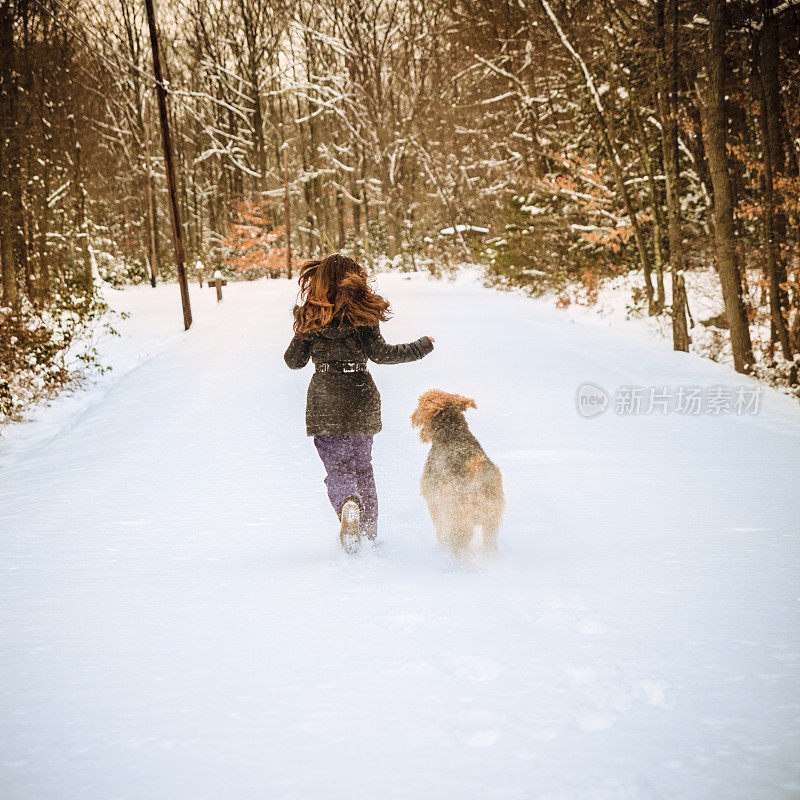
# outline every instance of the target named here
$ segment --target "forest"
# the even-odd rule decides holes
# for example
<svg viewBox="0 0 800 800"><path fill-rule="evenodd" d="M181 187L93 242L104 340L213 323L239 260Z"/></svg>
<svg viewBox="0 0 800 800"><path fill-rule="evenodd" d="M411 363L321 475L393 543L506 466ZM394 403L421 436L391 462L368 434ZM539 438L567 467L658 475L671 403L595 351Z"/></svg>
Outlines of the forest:
<svg viewBox="0 0 800 800"><path fill-rule="evenodd" d="M633 313L662 317L670 327L674 350L689 351L697 325L685 288L696 270L712 270L722 313L710 322L720 339L721 359L796 394L800 359L800 6L791 0L447 0L181 0L156 6L158 40L154 46L144 0L0 0L0 255L2 259L0 414L8 416L96 366L91 331L109 322L99 285L174 281L185 270L191 282L220 269L227 279L286 278L299 260L340 249L377 267L446 273L461 263L482 264L489 282L554 296L554 303L590 302L603 281L631 274ZM161 132L165 122L171 133L174 211ZM161 81L155 78L153 52L160 53ZM160 116L158 90L162 90L166 114Z"/></svg>

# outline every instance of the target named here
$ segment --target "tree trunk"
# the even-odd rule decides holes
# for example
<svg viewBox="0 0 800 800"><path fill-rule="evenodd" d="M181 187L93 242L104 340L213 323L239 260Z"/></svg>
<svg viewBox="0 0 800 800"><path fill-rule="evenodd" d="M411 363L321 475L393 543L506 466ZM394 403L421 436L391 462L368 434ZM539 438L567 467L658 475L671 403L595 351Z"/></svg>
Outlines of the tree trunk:
<svg viewBox="0 0 800 800"><path fill-rule="evenodd" d="M772 149L773 139L770 135L770 119L759 55L760 48L759 37L755 34L752 44L752 60L754 92L759 102L759 122L761 138L764 194L764 218L763 222L765 261L765 275L769 288L769 297L772 343L779 342L784 359L792 359L791 350L786 323L781 306L781 295L775 226L774 166Z"/></svg>
<svg viewBox="0 0 800 800"><path fill-rule="evenodd" d="M780 120L780 89L778 81L779 59L778 24L772 13L769 0L761 0L762 16L762 31L758 50L760 79L762 90L761 127L763 140L767 234L767 254L769 275L771 312L775 330L784 358L792 359L792 350L788 334L786 320L787 304L785 288L787 278L783 253L786 236L786 216L783 211L779 179L783 171L785 163Z"/></svg>
<svg viewBox="0 0 800 800"><path fill-rule="evenodd" d="M149 105L146 101L143 111L145 159L146 163L146 214L148 233L148 251L150 267L150 278L151 286L155 287L159 269L158 264L157 234L156 221L156 210L153 186L153 178L150 145L150 112Z"/></svg>
<svg viewBox="0 0 800 800"><path fill-rule="evenodd" d="M714 189L713 205L715 250L729 330L735 370L741 373L749 372L754 362L747 318L741 296L741 283L737 265L737 250L734 230L733 207L727 146L727 115L725 109L725 26L723 0L708 0L709 46L706 52L708 84L705 100L706 116L704 128L705 148Z"/></svg>
<svg viewBox="0 0 800 800"><path fill-rule="evenodd" d="M361 236L361 207L359 197L360 190L357 173L360 162L360 155L358 145L355 150L355 160L351 174L351 183L350 192L352 199L351 203L352 207L353 225L356 236L356 250L360 247L359 240Z"/></svg>
<svg viewBox="0 0 800 800"><path fill-rule="evenodd" d="M663 161L666 187L669 243L669 258L672 283L673 350L686 352L689 348L686 293L683 272L683 246L678 179L679 173L677 121L677 0L662 0L656 0L656 27L658 40L657 59L659 83L659 105L661 120Z"/></svg>
<svg viewBox="0 0 800 800"><path fill-rule="evenodd" d="M33 188L35 149L33 145L32 126L31 100L33 93L32 54L30 15L30 4L26 2L17 2L16 6L22 25L22 35L21 46L18 50L17 69L17 96L23 99L23 103L18 104L16 118L18 133L15 144L18 149L17 168L18 182L20 189L14 196L17 224L21 233L17 239L18 261L25 266L20 274L26 295L32 300L36 300L36 283L33 265L30 258L31 252L35 252L35 245L33 240L35 224L27 210L30 206Z"/></svg>
<svg viewBox="0 0 800 800"><path fill-rule="evenodd" d="M648 151L648 144L641 118L632 93L632 87L629 82L628 88L632 121L636 132L636 144L647 175L650 192L651 206L653 213L653 231L652 240L653 244L654 264L656 275L656 294L654 299L652 283L646 275L646 292L649 303L649 311L651 315L658 314L663 310L665 303L665 296L663 272L663 266L664 258L662 248L663 231L665 226L652 160Z"/></svg>
<svg viewBox="0 0 800 800"><path fill-rule="evenodd" d="M51 288L50 270L51 254L48 236L50 229L52 213L48 200L50 192L53 164L49 156L42 159L40 189L40 199L37 224L38 232L38 261L39 269L36 288L37 302L41 305L45 304L50 296ZM45 89L40 86L38 93L38 112L41 125L42 149L45 154L53 153L54 138L53 134L52 117Z"/></svg>
<svg viewBox="0 0 800 800"><path fill-rule="evenodd" d="M308 183L311 193L311 210L317 246L320 250L324 250L324 243L327 239L326 209L325 211L323 182L319 172L318 152L320 135L319 130L320 118L316 114L316 107L308 100L307 105L309 145L309 170L314 176ZM307 33L305 37L305 53L306 79L309 85L313 85L317 71L317 59L314 37Z"/></svg>
<svg viewBox="0 0 800 800"><path fill-rule="evenodd" d="M17 213L18 205L17 198L21 199L21 189L19 179L19 140L16 53L16 45L14 39L14 14L10 2L0 2L0 255L2 259L2 305L16 309L19 303L18 274L27 267L21 258L19 243L22 232Z"/></svg>
<svg viewBox="0 0 800 800"><path fill-rule="evenodd" d="M16 281L15 261L13 249L13 241L11 236L7 234L7 229L0 230L0 259L2 262L2 300L0 300L0 305L17 310L19 303L19 299Z"/></svg>
<svg viewBox="0 0 800 800"><path fill-rule="evenodd" d="M267 187L266 183L267 171L266 148L264 137L264 127L262 103L259 87L259 74L256 67L251 67L251 81L253 88L252 102L253 106L253 123L256 148L257 170L259 174L257 181L257 193L263 192Z"/></svg>
<svg viewBox="0 0 800 800"><path fill-rule="evenodd" d="M289 184L288 165L288 143L284 143L282 157L283 161L284 183L284 202L285 224L286 250L286 267L288 280L292 278L292 245L291 222L291 200Z"/></svg>
<svg viewBox="0 0 800 800"><path fill-rule="evenodd" d="M88 222L86 212L86 196L82 160L82 148L77 136L74 115L70 114L68 118L70 135L72 141L73 185L75 197L75 222L78 231L77 235L81 257L83 263L79 281L86 293L91 293L93 289L92 263L89 244Z"/></svg>
<svg viewBox="0 0 800 800"><path fill-rule="evenodd" d="M344 210L344 205L342 193L340 188L336 185L335 192L335 197L337 224L337 248L341 250L345 244L345 233Z"/></svg>
<svg viewBox="0 0 800 800"><path fill-rule="evenodd" d="M652 237L654 264L656 269L657 297L655 296L650 268L643 265L645 284L645 291L648 301L649 315L661 313L665 303L663 277L662 231L664 227L662 213L651 160L648 151L648 144L635 96L635 90L631 78L623 72L622 77L627 95L631 119L634 129L633 140L647 175L653 218L653 233ZM617 63L623 63L623 57L618 37L613 35Z"/></svg>

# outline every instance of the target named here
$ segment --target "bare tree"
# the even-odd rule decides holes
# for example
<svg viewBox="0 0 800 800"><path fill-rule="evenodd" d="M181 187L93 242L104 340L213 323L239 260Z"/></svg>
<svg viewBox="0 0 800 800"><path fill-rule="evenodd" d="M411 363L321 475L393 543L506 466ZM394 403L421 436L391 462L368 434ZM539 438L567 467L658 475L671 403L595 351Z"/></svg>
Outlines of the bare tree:
<svg viewBox="0 0 800 800"><path fill-rule="evenodd" d="M725 111L725 20L722 0L710 0L708 5L709 39L706 55L707 89L704 93L705 105L705 144L714 190L714 225L716 260L719 272L735 367L738 372L748 372L753 365L753 356L749 328L741 294L741 279L737 264L730 171L727 149L727 115Z"/></svg>
<svg viewBox="0 0 800 800"><path fill-rule="evenodd" d="M678 87L678 4L677 0L656 0L655 10L658 44L659 104L661 119L663 162L666 184L669 237L669 258L672 287L672 316L673 346L675 350L688 351L689 345L686 292L683 271L684 263L679 186L679 157L677 127Z"/></svg>

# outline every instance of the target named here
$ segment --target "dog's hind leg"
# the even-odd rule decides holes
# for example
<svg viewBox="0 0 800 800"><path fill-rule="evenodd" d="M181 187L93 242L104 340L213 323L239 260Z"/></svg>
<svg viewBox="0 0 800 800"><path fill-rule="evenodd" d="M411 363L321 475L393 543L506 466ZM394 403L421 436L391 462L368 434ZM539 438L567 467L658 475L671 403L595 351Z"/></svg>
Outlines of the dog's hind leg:
<svg viewBox="0 0 800 800"><path fill-rule="evenodd" d="M463 525L460 525L454 533L453 542L454 549L456 553L460 554L466 551L472 540L474 533L474 528Z"/></svg>
<svg viewBox="0 0 800 800"><path fill-rule="evenodd" d="M455 554L461 556L468 548L473 537L474 531L473 525L464 520L463 516L453 515L448 519L446 527L445 540Z"/></svg>
<svg viewBox="0 0 800 800"><path fill-rule="evenodd" d="M438 542L447 543L446 537L448 524L448 519L445 507L442 503L430 500L426 498L430 516L433 523Z"/></svg>
<svg viewBox="0 0 800 800"><path fill-rule="evenodd" d="M488 552L493 552L497 550L497 537L503 516L505 501L502 486L502 476L495 466L491 465L489 473L483 485L481 513L481 523L484 549Z"/></svg>
<svg viewBox="0 0 800 800"><path fill-rule="evenodd" d="M499 523L485 521L482 526L483 542L484 549L488 552L495 552L497 549L497 538L499 530Z"/></svg>
<svg viewBox="0 0 800 800"><path fill-rule="evenodd" d="M429 503L429 510L435 528L437 540L458 554L465 549L471 538L472 531L467 529L457 513L455 513L451 503L446 500L440 500Z"/></svg>

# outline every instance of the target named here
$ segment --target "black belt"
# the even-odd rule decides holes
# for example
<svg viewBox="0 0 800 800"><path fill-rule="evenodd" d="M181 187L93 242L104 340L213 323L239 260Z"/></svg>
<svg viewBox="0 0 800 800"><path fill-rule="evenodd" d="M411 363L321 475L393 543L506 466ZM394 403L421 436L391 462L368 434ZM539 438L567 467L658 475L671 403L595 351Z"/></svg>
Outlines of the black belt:
<svg viewBox="0 0 800 800"><path fill-rule="evenodd" d="M366 363L356 362L324 362L315 364L315 372L329 372L344 373L367 372L367 367Z"/></svg>

